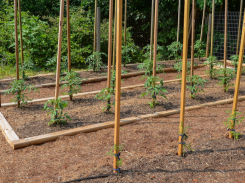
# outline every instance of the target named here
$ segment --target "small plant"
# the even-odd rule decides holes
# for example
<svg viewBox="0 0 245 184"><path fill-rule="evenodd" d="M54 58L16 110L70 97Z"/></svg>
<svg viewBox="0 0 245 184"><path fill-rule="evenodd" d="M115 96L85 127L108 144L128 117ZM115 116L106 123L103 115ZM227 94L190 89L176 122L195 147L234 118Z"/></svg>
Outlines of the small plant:
<svg viewBox="0 0 245 184"><path fill-rule="evenodd" d="M129 45L125 46L122 46L122 59L124 66L125 67L127 63L130 63L132 59L130 55L135 54L133 53L137 52L135 48L135 45Z"/></svg>
<svg viewBox="0 0 245 184"><path fill-rule="evenodd" d="M228 68L225 69L223 68L219 69L217 71L218 79L221 80L217 83L220 85L225 87L225 91L228 91L229 87L233 86L235 85L230 83L232 79L234 79L236 77L232 69ZM226 75L224 76L223 76L225 71Z"/></svg>
<svg viewBox="0 0 245 184"><path fill-rule="evenodd" d="M55 56L47 60L46 67L47 71L51 71L56 73L57 62L57 58ZM66 70L68 66L68 58L66 57L62 57L62 60L60 64L60 75L62 75Z"/></svg>
<svg viewBox="0 0 245 184"><path fill-rule="evenodd" d="M62 77L60 80L60 81L64 81L68 83L62 85L62 89L68 87L69 87L69 91L63 94L67 94L71 96L74 94L77 94L82 89L80 85L81 85L82 81L82 79L78 73L74 71L70 71L72 72L67 72L66 76Z"/></svg>
<svg viewBox="0 0 245 184"><path fill-rule="evenodd" d="M103 65L102 58L103 54L104 56L108 56L105 53L96 51L97 52L94 52L87 58L86 63L90 64L89 65L88 69L93 69L94 73L96 71L99 71Z"/></svg>
<svg viewBox="0 0 245 184"><path fill-rule="evenodd" d="M115 155L118 159L118 162L117 160L116 164L118 167L122 165L124 163L122 161L124 160L120 158L120 151L124 150L122 148L125 146L123 145L118 145L118 147L115 143L114 146L114 147L110 149L110 151L105 155L109 155L114 157ZM117 151L118 149L118 154L117 155L113 153L115 152L113 151Z"/></svg>
<svg viewBox="0 0 245 184"><path fill-rule="evenodd" d="M149 60L151 59L146 59L142 64L138 65L139 70L141 71L145 71L145 77L147 76L151 76L153 72L153 61ZM162 65L158 65L157 63L156 67L156 71L164 73L164 69L163 71L164 66Z"/></svg>
<svg viewBox="0 0 245 184"><path fill-rule="evenodd" d="M114 93L114 92L113 88L109 88L107 87L103 89L94 97L97 99L107 101L107 106L102 108L104 112L111 112L110 110L112 105L115 105L115 102L111 103L110 100Z"/></svg>
<svg viewBox="0 0 245 184"><path fill-rule="evenodd" d="M181 139L181 143L178 144L183 144L183 148L184 147L182 152L183 158L185 155L185 149L189 150L190 151L194 151L194 149L192 149L191 144L191 143L188 144L184 141L188 139L188 133L186 131L191 127L187 126L189 127L184 127L183 130L183 132L178 131L179 135L179 136L183 137ZM181 127L179 128L183 127L183 123L181 121Z"/></svg>
<svg viewBox="0 0 245 184"><path fill-rule="evenodd" d="M11 88L7 90L6 89L5 95L11 93L13 96L16 93L15 97L12 100L11 98L11 102L15 102L17 103L19 101L24 104L27 104L27 101L31 101L31 99L30 99L25 95L28 93L23 93L24 91L29 90L29 92L33 90L34 92L38 91L39 92L38 88L37 88L34 86L30 84L25 84L25 81L23 80L14 80L14 81L10 83Z"/></svg>
<svg viewBox="0 0 245 184"><path fill-rule="evenodd" d="M144 86L146 89L146 93L142 93L140 97L147 96L149 94L150 94L153 100L147 104L150 104L150 107L152 108L156 107L154 106L160 103L156 103L156 95L160 95L164 97L166 100L167 98L164 93L165 93L169 92L164 88L163 87L163 80L158 77L155 77L152 76L148 77L144 85ZM158 83L160 80L160 85L155 85L157 81Z"/></svg>
<svg viewBox="0 0 245 184"><path fill-rule="evenodd" d="M200 57L204 56L205 52L204 48L205 46L205 44L199 40L198 39L195 43L194 48L195 53L195 57L199 57L198 58L199 61Z"/></svg>
<svg viewBox="0 0 245 184"><path fill-rule="evenodd" d="M217 65L217 57L211 56L210 55L207 59L207 61L203 64L208 65L210 66L208 70L206 72L210 77L211 79L215 77L217 74L217 69L213 67L216 65Z"/></svg>
<svg viewBox="0 0 245 184"><path fill-rule="evenodd" d="M177 78L181 78L182 68L182 61L180 62L175 63L173 69L177 70L178 74L176 77ZM190 72L191 68L191 62L187 62L187 75L190 75L191 70ZM195 64L196 66L196 63Z"/></svg>
<svg viewBox="0 0 245 184"><path fill-rule="evenodd" d="M48 126L49 126L56 123L58 125L62 124L66 124L67 123L67 119L71 120L70 115L69 117L68 113L63 113L63 110L66 106L67 108L68 102L66 101L62 101L60 97L56 99L48 100L44 105L44 109L42 110L50 111L46 114L48 115L51 114L51 120L48 124ZM48 107L49 104L51 104L51 107Z"/></svg>
<svg viewBox="0 0 245 184"><path fill-rule="evenodd" d="M231 64L234 66L235 70L235 74L237 71L238 64L239 56L240 55L233 55L229 58L231 59Z"/></svg>
<svg viewBox="0 0 245 184"><path fill-rule="evenodd" d="M169 58L172 58L172 56L177 63L182 57L181 56L181 54L183 46L180 42L175 42L177 41L173 42L172 43L172 44L168 46L167 45L168 50L171 54L170 53Z"/></svg>
<svg viewBox="0 0 245 184"><path fill-rule="evenodd" d="M229 131L230 129L231 133L234 137L234 139L238 140L240 135L242 134L240 133L235 131L235 126L241 124L244 118L245 117L236 117L242 114L241 112L235 111L233 113L230 111L226 111L227 114L229 114L229 116L226 122L223 122L228 129Z"/></svg>
<svg viewBox="0 0 245 184"><path fill-rule="evenodd" d="M195 98L197 93L201 92L205 92L203 88L204 87L204 83L208 81L209 80L202 79L200 76L196 75L191 76L193 77L189 76L187 77L187 81L193 84L194 85L188 86L187 87L190 91L191 92L190 95L191 98Z"/></svg>

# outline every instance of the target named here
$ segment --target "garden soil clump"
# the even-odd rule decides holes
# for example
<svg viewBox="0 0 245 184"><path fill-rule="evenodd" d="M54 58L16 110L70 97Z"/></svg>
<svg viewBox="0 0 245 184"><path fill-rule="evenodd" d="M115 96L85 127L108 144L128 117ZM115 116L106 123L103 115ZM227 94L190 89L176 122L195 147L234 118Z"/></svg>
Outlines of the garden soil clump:
<svg viewBox="0 0 245 184"><path fill-rule="evenodd" d="M69 114L73 121L69 121L65 126L46 126L52 117L46 115L47 112L42 110L44 102L34 103L25 105L21 108L13 107L2 107L1 111L13 129L20 138L25 138L49 133L74 128L110 121L113 121L115 117L114 112L115 110L113 105L110 113L104 113L101 108L106 107L107 102L94 99L95 95L85 95L87 96L75 97L73 102L69 102L67 109L65 108L64 112ZM163 84L168 92L166 95L167 99L157 95L157 101L160 103L155 108L151 108L147 103L152 100L150 96L142 97L141 99L140 95L145 92L145 88L141 87L123 91L121 97L121 112L120 114L121 118L134 117L147 114L180 108L180 102L181 84L178 82L174 83ZM186 98L186 106L191 106L224 99L233 98L234 92L234 88L232 88L226 93L223 92L223 88L217 85L218 80L214 79L210 79L204 86L205 93L198 93L195 99L191 99L189 96L190 93L187 89ZM242 79L240 90L240 95L245 95L245 79ZM234 79L232 83L236 83ZM113 102L114 98L110 101Z"/></svg>
<svg viewBox="0 0 245 184"><path fill-rule="evenodd" d="M236 127L236 131L242 133L241 138L237 141L226 138L228 132L223 123L229 115L224 112L232 109L232 104L221 105L188 111L185 114L185 126L191 127L187 130L188 138L185 142L192 145L194 152L187 152L185 157L177 156L178 142L179 114L173 115L166 117L147 119L120 127L120 145L124 145L121 155L122 163L120 176L112 175L108 177L82 181L96 183L116 182L137 183L141 182L174 183L192 182L213 183L222 183L226 182L233 183L238 182L245 183L245 135L244 122ZM33 183L44 182L63 182L75 179L106 174L112 174L113 168L113 157L105 154L113 147L114 133L114 128L110 128L88 133L83 133L72 136L60 137L58 140L39 145L30 146L22 149L13 150L9 145L2 134L0 134L0 182L5 183L16 183L29 182ZM238 102L238 111L245 112L245 102Z"/></svg>

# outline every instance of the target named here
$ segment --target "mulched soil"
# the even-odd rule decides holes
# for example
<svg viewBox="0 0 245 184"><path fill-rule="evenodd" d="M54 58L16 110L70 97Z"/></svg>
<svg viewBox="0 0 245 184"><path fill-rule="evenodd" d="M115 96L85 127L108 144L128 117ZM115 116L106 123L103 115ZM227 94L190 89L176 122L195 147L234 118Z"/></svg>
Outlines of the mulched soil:
<svg viewBox="0 0 245 184"><path fill-rule="evenodd" d="M95 95L85 95L87 96L75 97L73 102L69 102L68 106L64 112L68 112L72 119L72 121L68 121L68 124L63 126L54 126L48 127L47 124L50 120L50 115L46 116L47 111L42 111L44 102L34 103L23 106L20 110L16 107L2 107L1 111L11 126L20 138L24 138L73 128L110 121L113 121L115 116L114 114L115 108L113 106L111 110L113 113L103 113L102 108L106 106L106 102L94 99ZM164 85L168 92L166 95L168 100L160 96L156 97L159 105L152 109L147 104L151 99L150 95L140 98L140 95L146 91L143 87L122 91L121 100L121 118L132 117L157 112L179 108L180 106L181 83L178 82L174 83L168 83ZM186 106L190 106L230 98L232 98L234 94L234 89L232 86L227 93L223 93L223 88L217 85L218 79L212 79L207 82L204 87L205 93L199 93L194 100L189 97L190 92L187 90ZM245 80L243 77L240 88L240 95L245 95ZM236 83L234 79L232 83ZM114 100L112 97L112 103Z"/></svg>
<svg viewBox="0 0 245 184"><path fill-rule="evenodd" d="M120 145L124 145L123 151L121 151L121 158L123 159L122 172L119 176L114 175L104 178L82 181L85 182L101 183L108 182L125 182L129 183L134 182L153 182L168 183L176 182L180 183L185 182L221 183L226 182L230 183L239 182L245 183L245 131L243 123L236 127L236 131L240 132L244 135L237 141L226 138L227 131L222 122L227 120L228 115L224 112L232 109L232 104L226 104L213 107L207 107L197 110L187 111L185 115L185 125L190 127L187 132L189 136L185 143L191 143L195 152L187 152L184 158L176 155L178 143L179 114L173 115L166 117L143 120L139 122L120 127ZM113 127L95 132L79 134L72 136L60 137L58 140L40 145L27 147L22 149L14 150L10 147L2 134L0 134L0 182L4 183L25 182L37 183L38 182L62 182L77 178L112 173L113 163L113 157L105 154L113 147L114 131ZM245 102L240 102L237 109L241 112L245 112Z"/></svg>
<svg viewBox="0 0 245 184"><path fill-rule="evenodd" d="M31 99L38 99L43 98L54 97L55 93L55 87L48 87L46 88L39 88L39 94L38 92L34 93L32 90L30 93L27 91L25 91L26 95L27 96ZM107 85L107 81L102 81L100 82L93 83L81 84L82 88L81 92L85 92L101 90L101 89L106 87ZM122 87L124 87L132 85L144 84L146 80L147 79L142 79L142 76L138 76L134 77L126 78L122 79ZM157 76L158 76L162 79L166 80L170 80L175 79L175 78L177 75L177 73L173 72L175 73L157 74ZM2 96L2 103L7 103L11 101L11 98L12 100L14 96L10 94L8 95ZM203 75L205 74L204 72L207 68L208 67L203 67L201 68L195 69L195 74L199 75ZM65 92L66 94L68 90L69 89L60 87L60 95L63 95Z"/></svg>

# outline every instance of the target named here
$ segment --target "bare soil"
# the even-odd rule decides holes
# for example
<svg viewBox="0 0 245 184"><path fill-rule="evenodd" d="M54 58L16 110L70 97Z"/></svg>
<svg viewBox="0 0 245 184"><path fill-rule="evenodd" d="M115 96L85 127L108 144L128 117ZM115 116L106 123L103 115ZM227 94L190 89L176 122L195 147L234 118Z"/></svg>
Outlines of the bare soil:
<svg viewBox="0 0 245 184"><path fill-rule="evenodd" d="M110 113L104 113L102 108L106 106L107 102L94 99L95 95L85 95L87 96L75 97L73 101L69 103L67 108L63 111L66 112L72 117L72 121L68 121L67 125L59 126L47 126L47 125L51 118L46 111L42 111L45 102L33 103L25 105L21 108L13 107L2 107L1 111L11 126L20 138L25 138L68 129L99 123L110 121L113 121L115 116L114 113L115 110L113 105ZM151 101L151 96L140 97L141 94L145 92L145 88L141 87L123 91L121 97L121 118L133 117L167 110L176 109L180 107L180 102L181 84L178 82L174 83L167 83L164 85L168 92L166 95L167 99L157 95L157 101L160 103L155 108L151 108L147 103ZM234 94L234 87L231 87L227 93L223 93L223 88L217 84L218 80L216 79L210 79L204 86L205 93L198 93L195 99L190 99L190 92L187 88L186 96L187 94L186 102L186 106L190 106L230 98L232 98ZM243 82L245 80L243 77L240 88L240 95L245 95L245 85ZM110 101L114 103L114 96ZM232 83L236 83L234 79Z"/></svg>
<svg viewBox="0 0 245 184"><path fill-rule="evenodd" d="M121 151L121 157L124 163L121 167L122 173L120 176L111 175L109 177L83 181L97 183L111 182L138 183L142 182L161 183L181 183L185 182L192 183L196 182L205 183L233 183L238 182L245 183L245 135L244 123L236 127L236 131L240 132L244 135L237 141L226 138L227 130L222 122L227 120L228 115L224 112L232 109L232 104L226 104L189 111L185 115L185 126L189 126L187 143L191 143L192 147L195 151L186 153L186 157L180 157L176 155L178 143L179 114L161 118L148 119L135 123L120 127L120 145L124 145L123 151ZM93 176L112 173L113 163L113 157L105 155L113 147L114 129L110 128L95 132L79 134L72 136L60 137L58 140L40 145L27 147L22 149L14 150L9 146L1 133L0 136L0 182L4 183L25 182L23 183L52 182L62 182L83 177ZM245 112L245 102L240 102L237 109L241 112Z"/></svg>

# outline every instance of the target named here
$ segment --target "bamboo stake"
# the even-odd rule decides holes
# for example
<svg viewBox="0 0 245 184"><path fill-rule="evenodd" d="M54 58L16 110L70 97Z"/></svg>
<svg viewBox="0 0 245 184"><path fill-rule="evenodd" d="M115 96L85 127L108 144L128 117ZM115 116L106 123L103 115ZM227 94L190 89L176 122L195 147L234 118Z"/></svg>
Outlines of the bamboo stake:
<svg viewBox="0 0 245 184"><path fill-rule="evenodd" d="M71 72L71 55L70 51L71 53L70 42L70 11L69 4L69 0L66 0L67 4L67 45L68 51L67 49L68 53L68 72ZM69 100L72 101L72 95L69 95ZM71 85L69 89L71 92Z"/></svg>
<svg viewBox="0 0 245 184"><path fill-rule="evenodd" d="M182 154L183 148L183 144L179 144L182 142L182 136L184 132L184 124L185 106L185 102L186 84L186 75L187 65L188 47L188 29L189 19L188 21L189 15L189 8L190 0L185 0L184 19L184 25L183 44L183 57L182 74L181 93L181 99L180 118L180 122L179 131L180 135L179 136L178 155L181 156Z"/></svg>
<svg viewBox="0 0 245 184"><path fill-rule="evenodd" d="M203 32L204 24L205 16L206 4L206 0L204 0L204 6L203 11L202 24L201 29L200 42L202 42Z"/></svg>
<svg viewBox="0 0 245 184"><path fill-rule="evenodd" d="M150 35L151 33L150 38L150 61L152 61L153 49L153 41L154 27L154 8L155 0L152 0L152 4L151 19L151 31Z"/></svg>
<svg viewBox="0 0 245 184"><path fill-rule="evenodd" d="M94 22L94 46L93 50L95 53L96 49L96 37L97 23L97 0L95 0L95 9Z"/></svg>
<svg viewBox="0 0 245 184"><path fill-rule="evenodd" d="M117 4L117 0L115 0L115 5L114 20L114 33L113 48L113 70L115 70L115 66L116 54L116 38L117 26L116 28L117 23L116 14Z"/></svg>
<svg viewBox="0 0 245 184"><path fill-rule="evenodd" d="M239 22L238 31L237 42L236 55L238 55L239 46L240 38L241 23L242 15L243 1L244 0L241 0L240 5L240 9Z"/></svg>
<svg viewBox="0 0 245 184"><path fill-rule="evenodd" d="M111 69L112 53L112 28L113 12L113 0L110 0L109 9L109 29L108 44L108 72L107 83L107 87L110 88L111 86Z"/></svg>
<svg viewBox="0 0 245 184"><path fill-rule="evenodd" d="M239 92L240 84L241 74L243 59L244 50L245 38L245 17L244 15L243 25L241 41L240 47L239 60L237 73L235 89L233 105L232 112L232 114L234 117L237 110L237 105ZM234 121L231 122L231 127L229 133L229 138L233 138L232 131L235 127Z"/></svg>
<svg viewBox="0 0 245 184"><path fill-rule="evenodd" d="M19 80L19 61L18 46L18 34L17 19L17 0L14 0L14 12L15 28L15 49L16 65L16 79ZM19 100L17 104L18 106L19 108L20 106L20 102ZM19 96L21 92L19 90L18 92Z"/></svg>
<svg viewBox="0 0 245 184"><path fill-rule="evenodd" d="M125 0L125 6L124 19L124 46L126 46L127 35L126 35L127 21L127 0Z"/></svg>
<svg viewBox="0 0 245 184"><path fill-rule="evenodd" d="M191 77L193 77L194 69L194 51L195 35L195 5L196 7L195 2L195 0L193 0L192 3L192 33L191 48ZM191 83L192 87L194 85L193 82ZM193 94L192 90L191 93L192 94Z"/></svg>
<svg viewBox="0 0 245 184"><path fill-rule="evenodd" d="M211 28L212 14L209 14L208 29L207 37L206 50L206 58L210 57L209 56L209 54L210 40Z"/></svg>
<svg viewBox="0 0 245 184"><path fill-rule="evenodd" d="M215 0L213 0L212 7L212 19L211 34L211 47L210 56L213 56L213 46L214 32L214 22L215 8Z"/></svg>
<svg viewBox="0 0 245 184"><path fill-rule="evenodd" d="M118 150L119 142L119 136L120 118L120 107L121 89L121 57L122 39L122 0L117 0L117 41L116 66L116 86L115 105L115 119L114 138L114 144L116 147L116 149L114 149L114 154L115 154L114 158L114 162L113 166L114 170L114 173L118 173L119 172L117 162L118 162L118 158L117 156L119 153L119 148Z"/></svg>
<svg viewBox="0 0 245 184"><path fill-rule="evenodd" d="M179 42L179 32L180 22L180 18L181 4L181 0L179 0L178 13L178 19L177 32L177 42Z"/></svg>
<svg viewBox="0 0 245 184"><path fill-rule="evenodd" d="M226 77L226 68L227 52L227 23L228 7L228 0L225 0L225 22L224 37L224 77ZM224 92L226 92L226 80L225 78L224 88Z"/></svg>
<svg viewBox="0 0 245 184"><path fill-rule="evenodd" d="M61 0L60 5L60 10L59 27L58 44L57 62L56 75L56 79L55 96L55 100L57 100L59 95L59 87L60 73L60 69L61 55L62 39L62 31L63 21L64 5L64 0Z"/></svg>
<svg viewBox="0 0 245 184"><path fill-rule="evenodd" d="M18 0L18 5L19 17L19 21L20 35L20 39L21 53L21 61L22 71L23 69L22 74L22 78L26 77L25 76L25 73L23 67L24 60L23 47L23 41L22 36L23 38L22 33L22 27L21 12L21 5L20 0Z"/></svg>

